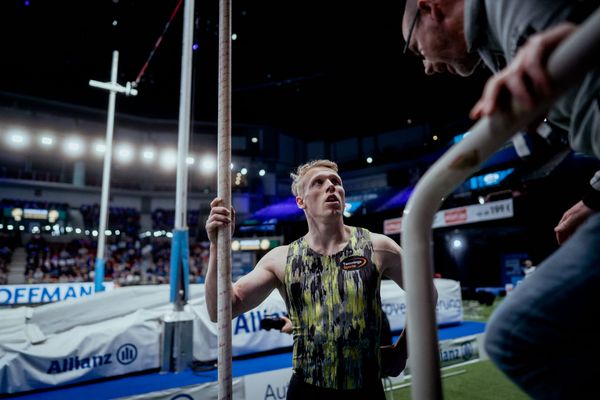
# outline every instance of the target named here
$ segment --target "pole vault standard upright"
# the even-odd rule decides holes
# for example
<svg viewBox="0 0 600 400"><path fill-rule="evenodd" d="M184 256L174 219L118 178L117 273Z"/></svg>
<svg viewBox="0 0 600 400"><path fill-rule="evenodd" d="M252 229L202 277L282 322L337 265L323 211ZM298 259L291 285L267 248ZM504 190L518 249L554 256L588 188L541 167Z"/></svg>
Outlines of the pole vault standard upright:
<svg viewBox="0 0 600 400"><path fill-rule="evenodd" d="M442 198L453 191L465 179L474 172L515 133L533 121L554 102L555 98L548 98L533 112L524 110L513 102L511 112L497 112L490 116L482 119L474 126L467 137L449 150L435 163L419 181L404 211L402 244L403 250L403 274L407 297L407 324L411 329L408 338L412 379L411 398L419 400L437 400L443 397L440 379L437 331L433 298L433 264L431 248L432 239L431 230L434 214L439 208ZM598 66L598 55L600 51L600 10L597 10L584 24L552 53L547 64L548 73L553 83L563 93L571 86L581 81L587 72Z"/></svg>
<svg viewBox="0 0 600 400"><path fill-rule="evenodd" d="M111 74L111 82L101 82L93 80L88 81L90 86L110 91L109 98L104 160L103 166L101 202L96 263L95 264L95 291L99 292L104 290L104 271L105 233L107 222L109 191L110 187L112 154L112 147L114 128L114 120L116 97L116 93L122 93L133 96L137 95L137 91L128 81L125 88L117 83L119 51L113 51Z"/></svg>
<svg viewBox="0 0 600 400"><path fill-rule="evenodd" d="M184 7L184 16L180 89L180 102L178 128L178 144L176 182L176 204L170 262L170 300L173 305L173 311L164 317L163 351L161 371L181 371L188 368L193 358L193 316L183 309L189 298L189 242L187 222L187 207L188 167L187 163L191 125L191 85L193 28L194 6L194 0L186 0Z"/></svg>
<svg viewBox="0 0 600 400"><path fill-rule="evenodd" d="M188 166L187 161L189 149L189 141L191 126L191 86L193 27L194 0L186 0L184 6L184 21L182 45L182 55L180 89L180 102L178 128L178 143L176 181L176 200L173 237L172 242L170 277L170 299L176 311L182 311L188 299L189 279L189 252L187 218L188 174Z"/></svg>
<svg viewBox="0 0 600 400"><path fill-rule="evenodd" d="M231 0L219 0L219 64L218 87L218 196L223 200L224 207L231 207L231 174L230 170L231 158ZM218 295L217 303L218 311L217 319L218 327L218 379L219 383L218 396L219 400L232 399L232 370L231 349L232 343L231 320L232 316L231 299L231 232L229 226L218 230L218 252L217 259L218 279L217 283Z"/></svg>

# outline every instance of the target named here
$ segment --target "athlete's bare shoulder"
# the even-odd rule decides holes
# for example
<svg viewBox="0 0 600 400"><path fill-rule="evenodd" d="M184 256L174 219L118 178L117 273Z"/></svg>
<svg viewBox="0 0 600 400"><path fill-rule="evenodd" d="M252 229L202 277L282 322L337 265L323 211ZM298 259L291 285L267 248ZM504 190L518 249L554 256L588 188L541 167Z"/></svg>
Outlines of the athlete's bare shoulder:
<svg viewBox="0 0 600 400"><path fill-rule="evenodd" d="M279 246L269 251L257 264L257 268L263 268L271 272L276 275L281 282L283 282L283 277L287 258L288 248L287 244L282 246Z"/></svg>
<svg viewBox="0 0 600 400"><path fill-rule="evenodd" d="M394 240L387 236L382 234L371 232L371 240L373 244L374 250L378 252L387 252L399 255L401 254L401 248Z"/></svg>

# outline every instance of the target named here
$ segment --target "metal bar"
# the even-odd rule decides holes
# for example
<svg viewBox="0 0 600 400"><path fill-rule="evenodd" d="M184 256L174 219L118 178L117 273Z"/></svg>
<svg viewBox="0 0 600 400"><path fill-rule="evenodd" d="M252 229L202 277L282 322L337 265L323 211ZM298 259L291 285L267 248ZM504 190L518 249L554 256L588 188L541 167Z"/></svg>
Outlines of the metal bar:
<svg viewBox="0 0 600 400"><path fill-rule="evenodd" d="M110 91L113 91L118 93L122 93L128 95L137 95L137 89L133 88L132 87L130 82L127 83L125 87L115 82L102 82L94 80L89 80L89 84L90 86Z"/></svg>
<svg viewBox="0 0 600 400"><path fill-rule="evenodd" d="M431 247L433 218L441 203L443 198L475 171L514 134L544 112L558 96L583 78L586 72L598 66L598 55L600 51L600 11L596 11L583 25L560 45L550 57L547 65L549 76L561 92L556 96L546 99L532 112L523 109L513 102L511 111L496 113L479 121L464 140L454 146L431 167L418 183L404 211L402 244L403 248L404 279L407 296L407 319L412 332L408 336L411 370L413 381L412 398L422 400L442 399L440 376L437 334L433 296L433 265Z"/></svg>

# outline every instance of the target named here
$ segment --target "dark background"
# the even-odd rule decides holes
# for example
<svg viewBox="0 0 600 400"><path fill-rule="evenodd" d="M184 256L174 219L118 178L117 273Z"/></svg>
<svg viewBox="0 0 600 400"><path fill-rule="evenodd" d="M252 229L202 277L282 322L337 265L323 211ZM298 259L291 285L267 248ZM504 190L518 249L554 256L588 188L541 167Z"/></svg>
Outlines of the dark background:
<svg viewBox="0 0 600 400"><path fill-rule="evenodd" d="M404 43L401 32L402 2L283 1L267 0L257 1L240 0L232 2L232 30L237 36L232 49L233 122L270 125L309 140L326 137L332 139L398 129L410 124L428 122L434 127L443 127L465 116L478 97L489 73L482 68L473 77L425 76L418 60L401 54ZM90 79L109 81L112 50L120 50L119 83L134 81L149 55L179 0L4 0L0 2L2 63L1 91L102 109L107 105L107 93L87 86ZM137 97L118 96L117 113L177 120L178 115L183 11L183 2L139 84ZM193 118L198 121L217 121L218 33L218 0L195 2L195 42L199 47L194 51Z"/></svg>

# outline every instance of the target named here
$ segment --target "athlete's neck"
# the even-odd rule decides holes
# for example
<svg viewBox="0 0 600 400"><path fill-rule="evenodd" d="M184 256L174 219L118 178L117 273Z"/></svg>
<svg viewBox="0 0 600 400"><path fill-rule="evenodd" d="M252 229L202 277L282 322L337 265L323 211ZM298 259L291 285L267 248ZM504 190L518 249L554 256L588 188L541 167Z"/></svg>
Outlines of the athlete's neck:
<svg viewBox="0 0 600 400"><path fill-rule="evenodd" d="M325 255L331 255L343 250L350 238L350 227L344 225L341 219L333 221L327 221L330 223L318 223L315 221L309 221L309 231L305 237L306 240L309 247L320 254Z"/></svg>

